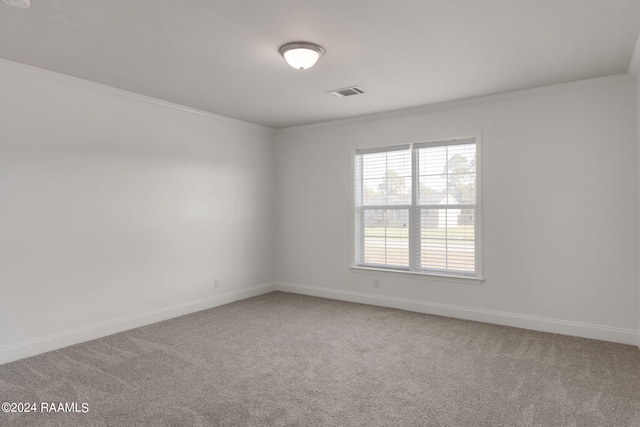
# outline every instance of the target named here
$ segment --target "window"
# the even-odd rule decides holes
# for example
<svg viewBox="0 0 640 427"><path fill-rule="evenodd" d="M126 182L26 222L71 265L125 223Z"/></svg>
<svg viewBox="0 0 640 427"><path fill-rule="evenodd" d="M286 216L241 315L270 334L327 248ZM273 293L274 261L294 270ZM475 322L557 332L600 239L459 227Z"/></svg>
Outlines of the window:
<svg viewBox="0 0 640 427"><path fill-rule="evenodd" d="M417 143L371 149L358 149L355 153L355 263L357 267L365 267L462 277L481 278L478 215L478 158L476 138L455 140Z"/></svg>

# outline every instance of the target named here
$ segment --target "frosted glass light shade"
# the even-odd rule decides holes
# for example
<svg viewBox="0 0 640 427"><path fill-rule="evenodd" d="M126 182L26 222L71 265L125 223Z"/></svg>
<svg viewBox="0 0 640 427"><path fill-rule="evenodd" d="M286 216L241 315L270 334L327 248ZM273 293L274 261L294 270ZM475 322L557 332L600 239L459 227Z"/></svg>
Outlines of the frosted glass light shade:
<svg viewBox="0 0 640 427"><path fill-rule="evenodd" d="M291 67L302 70L307 69L315 65L319 58L324 54L324 50L316 44L304 42L296 42L283 45L279 50L282 55Z"/></svg>

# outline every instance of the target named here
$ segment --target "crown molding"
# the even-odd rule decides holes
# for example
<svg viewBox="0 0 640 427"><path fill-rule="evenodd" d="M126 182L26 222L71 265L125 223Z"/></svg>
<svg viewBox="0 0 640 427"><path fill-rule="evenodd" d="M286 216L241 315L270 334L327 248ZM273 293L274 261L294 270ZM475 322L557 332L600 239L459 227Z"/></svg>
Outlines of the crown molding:
<svg viewBox="0 0 640 427"><path fill-rule="evenodd" d="M13 68L21 71L38 75L67 84L74 86L81 87L98 92L120 96L190 114L235 124L256 129L274 131L274 129L269 127L204 111L163 100L139 94L125 90L67 75L25 64L15 62L0 58L0 65Z"/></svg>
<svg viewBox="0 0 640 427"><path fill-rule="evenodd" d="M636 42L635 46L630 62L628 70L628 74L635 80L637 80L640 73L640 35Z"/></svg>
<svg viewBox="0 0 640 427"><path fill-rule="evenodd" d="M235 124L251 128L270 131L280 131L330 126L362 121L377 120L384 118L399 118L414 115L468 107L525 98L545 93L553 93L578 87L623 80L629 78L637 79L640 72L640 36L633 53L628 73L620 74L534 88L476 97L421 106L345 118L276 129L269 127L177 104L98 83L40 68L0 58L0 65L28 72L71 85L120 96L203 117Z"/></svg>
<svg viewBox="0 0 640 427"><path fill-rule="evenodd" d="M400 118L414 115L430 113L453 109L457 109L521 99L537 96L542 94L560 92L571 89L580 87L613 82L623 80L627 80L631 77L626 73L613 75L558 84L529 89L501 93L421 106L357 116L352 117L277 129L277 132L290 130L330 126L352 123L353 122L361 122L391 118Z"/></svg>

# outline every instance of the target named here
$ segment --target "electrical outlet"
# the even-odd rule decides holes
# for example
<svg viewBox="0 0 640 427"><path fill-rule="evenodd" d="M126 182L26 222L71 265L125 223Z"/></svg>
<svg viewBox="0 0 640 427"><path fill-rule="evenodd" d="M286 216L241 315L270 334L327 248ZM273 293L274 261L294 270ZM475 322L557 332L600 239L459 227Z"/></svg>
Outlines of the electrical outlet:
<svg viewBox="0 0 640 427"><path fill-rule="evenodd" d="M220 283L219 279L215 278L217 279L214 279L214 288L218 288L220 287Z"/></svg>
<svg viewBox="0 0 640 427"><path fill-rule="evenodd" d="M373 281L373 287L375 288L379 288L380 286L380 282L379 278L374 278Z"/></svg>

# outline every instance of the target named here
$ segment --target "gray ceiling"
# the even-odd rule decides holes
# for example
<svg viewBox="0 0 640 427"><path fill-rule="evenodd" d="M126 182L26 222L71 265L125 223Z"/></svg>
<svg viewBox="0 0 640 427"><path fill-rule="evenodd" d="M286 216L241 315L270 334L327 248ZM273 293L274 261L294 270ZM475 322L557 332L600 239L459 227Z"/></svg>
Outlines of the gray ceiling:
<svg viewBox="0 0 640 427"><path fill-rule="evenodd" d="M640 0L261 0L32 0L31 9L17 9L0 2L0 58L42 68L209 112L275 128L298 125L536 87L627 72L634 47L640 31ZM314 68L300 72L288 66L278 52L279 45L296 40L308 40L322 45L327 52ZM369 92L355 97L337 98L326 91L357 84Z"/></svg>

